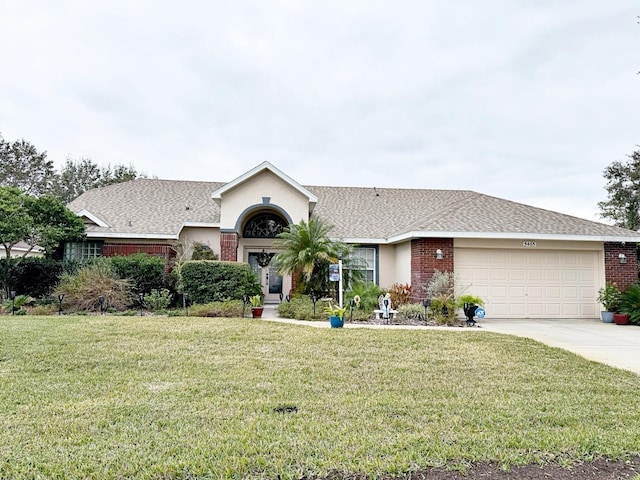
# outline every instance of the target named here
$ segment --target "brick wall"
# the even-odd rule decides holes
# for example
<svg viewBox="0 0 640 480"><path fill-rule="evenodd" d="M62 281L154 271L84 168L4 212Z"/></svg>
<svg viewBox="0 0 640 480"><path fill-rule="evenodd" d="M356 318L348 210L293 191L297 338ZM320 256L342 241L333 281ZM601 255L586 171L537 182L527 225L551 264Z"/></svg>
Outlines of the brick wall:
<svg viewBox="0 0 640 480"><path fill-rule="evenodd" d="M238 238L238 234L234 233L222 232L220 236L220 249L221 253L220 258L223 261L237 261Z"/></svg>
<svg viewBox="0 0 640 480"><path fill-rule="evenodd" d="M423 287L430 281L436 269L442 272L454 272L454 258L453 239L449 238L425 238L423 239L414 239L411 243L411 281L413 301L418 302L424 298L424 291ZM436 259L436 252L439 248L443 253L443 259Z"/></svg>
<svg viewBox="0 0 640 480"><path fill-rule="evenodd" d="M607 282L615 282L620 289L623 290L630 285L638 281L638 264L637 251L635 243L629 244L625 244L610 242L605 242L604 248L605 262L605 278ZM620 263L619 254L625 255L628 263Z"/></svg>

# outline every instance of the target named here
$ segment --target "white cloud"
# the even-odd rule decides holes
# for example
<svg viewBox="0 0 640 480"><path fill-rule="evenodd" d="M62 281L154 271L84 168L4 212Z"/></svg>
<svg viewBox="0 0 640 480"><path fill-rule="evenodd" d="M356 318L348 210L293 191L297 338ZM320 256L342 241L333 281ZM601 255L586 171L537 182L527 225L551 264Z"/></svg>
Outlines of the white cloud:
<svg viewBox="0 0 640 480"><path fill-rule="evenodd" d="M61 165L67 155L91 157L97 163L133 163L140 171L163 178L230 180L266 159L303 184L323 184L468 189L595 219L598 201L604 199L602 170L610 161L622 159L640 143L637 136L640 69L635 49L640 35L635 1L510 2L505 0L474 1L260 2L94 2L28 0L0 3L0 17L4 19L0 42L7 46L0 82L0 131L7 139L26 138Z"/></svg>

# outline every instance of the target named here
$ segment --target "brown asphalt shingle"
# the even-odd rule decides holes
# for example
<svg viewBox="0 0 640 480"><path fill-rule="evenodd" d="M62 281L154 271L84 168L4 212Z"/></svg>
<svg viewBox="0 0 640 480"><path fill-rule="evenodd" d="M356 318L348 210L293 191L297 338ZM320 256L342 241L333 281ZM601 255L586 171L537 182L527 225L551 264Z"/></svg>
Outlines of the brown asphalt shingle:
<svg viewBox="0 0 640 480"><path fill-rule="evenodd" d="M319 199L313 213L334 226L330 236L347 239L386 239L411 232L477 232L491 234L524 233L539 234L619 237L640 236L635 232L470 191L450 190L397 189L350 187L310 186L304 187ZM107 223L109 227L88 226L88 231L111 233L162 235L177 236L185 222L216 224L220 222L220 209L211 197L212 192L225 185L225 182L208 182L141 179L87 191L68 205L75 212L85 209Z"/></svg>

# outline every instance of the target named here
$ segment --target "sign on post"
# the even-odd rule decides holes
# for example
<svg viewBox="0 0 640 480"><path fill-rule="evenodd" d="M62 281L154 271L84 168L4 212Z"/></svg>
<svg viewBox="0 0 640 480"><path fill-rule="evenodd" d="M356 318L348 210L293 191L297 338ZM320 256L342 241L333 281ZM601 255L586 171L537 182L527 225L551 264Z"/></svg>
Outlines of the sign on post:
<svg viewBox="0 0 640 480"><path fill-rule="evenodd" d="M329 281L336 282L340 280L340 277L339 264L330 264L329 267Z"/></svg>

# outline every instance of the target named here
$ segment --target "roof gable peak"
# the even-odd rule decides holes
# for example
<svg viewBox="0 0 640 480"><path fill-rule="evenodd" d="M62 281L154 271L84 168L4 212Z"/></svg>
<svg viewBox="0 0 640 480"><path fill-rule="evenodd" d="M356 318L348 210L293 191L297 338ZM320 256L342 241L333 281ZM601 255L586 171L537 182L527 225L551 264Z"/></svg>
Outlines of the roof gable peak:
<svg viewBox="0 0 640 480"><path fill-rule="evenodd" d="M284 173L269 162L265 161L228 183L214 191L212 194L212 199L218 203L221 201L222 195L229 191L246 182L265 171L269 171L296 190L309 199L310 204L316 204L318 200L316 196L300 184Z"/></svg>

